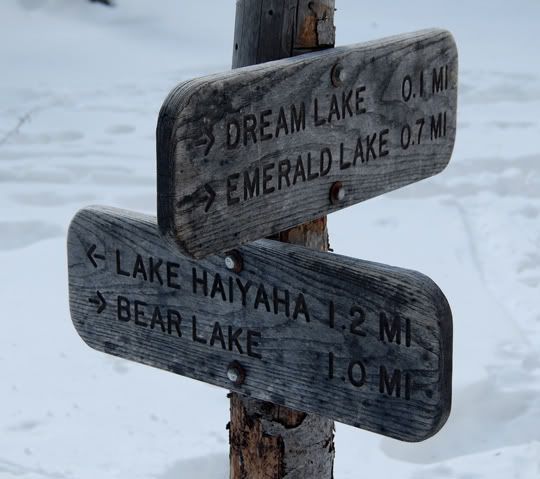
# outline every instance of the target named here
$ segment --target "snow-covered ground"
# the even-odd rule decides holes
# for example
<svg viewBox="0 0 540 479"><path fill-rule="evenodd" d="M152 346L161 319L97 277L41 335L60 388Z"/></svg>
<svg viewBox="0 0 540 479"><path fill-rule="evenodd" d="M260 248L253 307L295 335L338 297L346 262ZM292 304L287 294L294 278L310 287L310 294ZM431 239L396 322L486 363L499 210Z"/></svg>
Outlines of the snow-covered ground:
<svg viewBox="0 0 540 479"><path fill-rule="evenodd" d="M0 479L79 479L226 479L228 402L224 390L95 352L82 343L71 324L68 308L65 234L71 217L83 205L98 203L155 213L155 129L158 111L169 90L181 80L230 68L235 1L117 0L118 8L110 9L81 0L1 0L0 5L0 353ZM331 240L336 252L422 271L432 277L447 295L454 313L454 406L449 422L437 436L421 444L406 444L337 424L336 478L465 479L534 479L540 477L540 66L537 37L540 26L539 0L430 2L426 0L392 1L337 0L338 44L347 44L432 26L447 28L454 33L460 50L460 94L458 139L450 167L437 177L343 211L330 217Z"/></svg>

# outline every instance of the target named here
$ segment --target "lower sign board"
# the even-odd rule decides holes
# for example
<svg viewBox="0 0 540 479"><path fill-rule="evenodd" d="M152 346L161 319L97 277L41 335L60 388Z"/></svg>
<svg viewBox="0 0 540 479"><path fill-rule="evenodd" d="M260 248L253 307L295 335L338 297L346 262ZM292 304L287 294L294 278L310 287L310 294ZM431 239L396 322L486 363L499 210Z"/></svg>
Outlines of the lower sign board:
<svg viewBox="0 0 540 479"><path fill-rule="evenodd" d="M277 404L326 417L401 440L418 442L436 433L447 420L451 402L452 321L450 308L442 292L430 279L420 273L263 239L224 256L212 256L200 262L179 254L160 235L154 218L118 210L95 207L81 210L71 222L68 241L70 308L76 329L86 343L97 350L156 367Z"/></svg>
<svg viewBox="0 0 540 479"><path fill-rule="evenodd" d="M164 234L191 256L201 258L275 233L437 174L449 163L454 144L456 129L458 54L452 35L444 30L428 30L357 45L348 46L244 68L186 82L175 88L164 102L157 125L158 220Z"/></svg>

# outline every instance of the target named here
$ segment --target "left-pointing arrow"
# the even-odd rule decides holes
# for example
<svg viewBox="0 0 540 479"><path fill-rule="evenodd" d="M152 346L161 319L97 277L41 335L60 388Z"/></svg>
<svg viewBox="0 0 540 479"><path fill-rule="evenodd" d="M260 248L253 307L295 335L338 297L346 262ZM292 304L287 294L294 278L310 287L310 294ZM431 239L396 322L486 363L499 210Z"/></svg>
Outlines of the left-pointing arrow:
<svg viewBox="0 0 540 479"><path fill-rule="evenodd" d="M90 298L88 299L89 303L93 304L97 306L98 306L97 313L101 314L106 307L107 304L105 299L103 295L98 291L96 291L97 298Z"/></svg>
<svg viewBox="0 0 540 479"><path fill-rule="evenodd" d="M105 260L105 256L100 254L96 254L95 251L97 249L97 245L93 244L88 250L86 254L89 259L95 268L97 268L97 264L96 259L103 260Z"/></svg>

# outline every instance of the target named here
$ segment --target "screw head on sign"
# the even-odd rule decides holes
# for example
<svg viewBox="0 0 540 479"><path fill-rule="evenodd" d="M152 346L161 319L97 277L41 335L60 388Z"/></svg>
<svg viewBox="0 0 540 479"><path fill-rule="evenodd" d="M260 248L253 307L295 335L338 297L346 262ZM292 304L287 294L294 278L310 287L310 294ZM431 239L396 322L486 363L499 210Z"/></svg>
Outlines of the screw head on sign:
<svg viewBox="0 0 540 479"><path fill-rule="evenodd" d="M245 371L241 364L237 361L233 361L228 365L227 372L227 377L234 385L238 386L243 384L245 379Z"/></svg>
<svg viewBox="0 0 540 479"><path fill-rule="evenodd" d="M338 204L344 200L346 196L346 192L345 188L342 183L338 181L338 182L333 183L332 187L331 185L330 196L331 202L334 204Z"/></svg>
<svg viewBox="0 0 540 479"><path fill-rule="evenodd" d="M225 257L225 265L228 270L233 271L237 273L241 272L243 268L243 261L242 257L238 251L234 250L227 253Z"/></svg>
<svg viewBox="0 0 540 479"><path fill-rule="evenodd" d="M343 66L338 63L333 66L331 72L331 80L334 87L341 87L346 79L346 71L345 73Z"/></svg>

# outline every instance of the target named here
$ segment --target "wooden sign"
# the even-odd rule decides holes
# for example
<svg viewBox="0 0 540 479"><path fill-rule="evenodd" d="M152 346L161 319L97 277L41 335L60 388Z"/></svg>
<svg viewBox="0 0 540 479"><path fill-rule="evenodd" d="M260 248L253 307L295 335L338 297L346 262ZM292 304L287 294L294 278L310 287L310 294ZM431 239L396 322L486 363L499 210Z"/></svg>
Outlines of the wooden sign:
<svg viewBox="0 0 540 479"><path fill-rule="evenodd" d="M95 349L239 392L263 400L320 415L401 440L416 441L428 438L441 428L450 413L451 389L452 323L450 307L441 291L430 279L419 273L263 239L222 256L213 256L198 262L180 254L160 235L154 218L113 209L89 208L78 213L70 225L68 244L70 307L75 328L87 344Z"/></svg>
<svg viewBox="0 0 540 479"><path fill-rule="evenodd" d="M157 128L158 220L163 233L191 256L200 258L258 239L431 176L443 170L449 161L455 140L458 66L456 46L450 33L440 30L428 30L359 45L349 46L245 68L185 82L172 91L162 107Z"/></svg>

